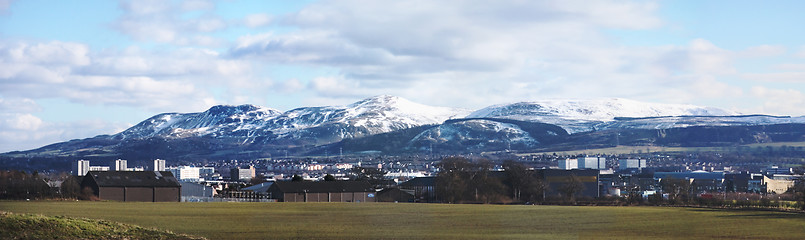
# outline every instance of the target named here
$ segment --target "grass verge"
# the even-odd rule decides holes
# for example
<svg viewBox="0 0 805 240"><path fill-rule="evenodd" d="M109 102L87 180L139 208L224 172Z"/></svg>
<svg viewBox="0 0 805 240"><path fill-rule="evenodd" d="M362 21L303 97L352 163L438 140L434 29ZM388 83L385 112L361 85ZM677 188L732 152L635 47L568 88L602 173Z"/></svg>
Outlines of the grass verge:
<svg viewBox="0 0 805 240"><path fill-rule="evenodd" d="M6 212L0 212L0 239L178 239L204 239L190 236L125 224L103 220L79 218L75 218L60 216L52 217L40 215L28 214L14 214Z"/></svg>

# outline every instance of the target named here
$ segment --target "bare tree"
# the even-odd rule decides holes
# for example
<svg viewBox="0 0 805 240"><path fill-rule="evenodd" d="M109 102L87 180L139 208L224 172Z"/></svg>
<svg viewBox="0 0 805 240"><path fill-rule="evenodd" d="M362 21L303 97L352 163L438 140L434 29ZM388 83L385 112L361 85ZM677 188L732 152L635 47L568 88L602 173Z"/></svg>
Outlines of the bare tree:
<svg viewBox="0 0 805 240"><path fill-rule="evenodd" d="M576 195L585 189L582 181L578 176L574 174L570 174L567 178L565 184L561 186L558 190L562 193L568 203L575 204L576 202Z"/></svg>

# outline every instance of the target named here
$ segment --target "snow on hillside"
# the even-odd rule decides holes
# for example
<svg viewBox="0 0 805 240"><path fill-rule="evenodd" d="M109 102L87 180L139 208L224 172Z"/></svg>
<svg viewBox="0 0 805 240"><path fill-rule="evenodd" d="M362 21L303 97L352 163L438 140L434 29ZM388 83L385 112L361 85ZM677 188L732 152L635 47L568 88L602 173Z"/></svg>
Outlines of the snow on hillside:
<svg viewBox="0 0 805 240"><path fill-rule="evenodd" d="M481 109L470 114L468 118L501 118L548 123L561 126L570 132L578 132L595 130L594 126L613 121L618 117L650 117L673 116L718 116L733 115L737 113L721 109L689 105L649 103L617 98L610 99L586 100L546 100L497 105Z"/></svg>
<svg viewBox="0 0 805 240"><path fill-rule="evenodd" d="M468 110L423 105L398 97L384 95L365 99L346 106L331 106L298 108L282 113L276 110L252 105L228 106L214 106L205 112L181 114L174 113L155 116L117 135L123 138L144 138L158 136L177 138L208 135L217 136L237 135L236 137L244 138L271 132L281 137L302 138L308 135L337 135L341 138L383 133L417 126L440 123L452 118L460 118L470 114ZM312 128L324 128L325 130L316 131Z"/></svg>
<svg viewBox="0 0 805 240"><path fill-rule="evenodd" d="M645 117L701 115L716 116L733 115L737 113L716 108L696 106L692 105L670 104L649 103L617 98L610 99L590 100L547 100L490 106L472 113L468 116L472 118L493 117L504 117L519 118L526 120L531 117L555 116L570 119L593 121L610 121L617 117Z"/></svg>

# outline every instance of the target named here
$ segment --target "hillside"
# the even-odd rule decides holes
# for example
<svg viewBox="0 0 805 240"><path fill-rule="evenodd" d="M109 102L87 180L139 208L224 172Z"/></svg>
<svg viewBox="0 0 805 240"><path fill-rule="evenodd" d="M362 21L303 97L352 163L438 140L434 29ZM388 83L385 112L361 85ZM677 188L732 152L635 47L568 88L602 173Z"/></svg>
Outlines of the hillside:
<svg viewBox="0 0 805 240"><path fill-rule="evenodd" d="M67 217L62 216L52 217L40 215L24 214L14 214L6 212L0 212L0 239L178 239L205 239L181 234L177 234L165 231L145 228L128 224L117 223L112 221L92 219Z"/></svg>

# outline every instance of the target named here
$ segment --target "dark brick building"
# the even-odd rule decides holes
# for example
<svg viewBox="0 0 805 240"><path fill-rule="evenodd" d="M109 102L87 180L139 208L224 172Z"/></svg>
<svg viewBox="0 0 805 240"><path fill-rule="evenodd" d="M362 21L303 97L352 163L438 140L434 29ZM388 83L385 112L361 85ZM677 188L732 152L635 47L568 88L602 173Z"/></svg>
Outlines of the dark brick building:
<svg viewBox="0 0 805 240"><path fill-rule="evenodd" d="M92 171L87 173L81 183L81 189L90 189L94 195L102 200L127 201L154 202L177 202L181 200L181 185L171 173L166 171L159 172L149 171L116 171L98 172Z"/></svg>
<svg viewBox="0 0 805 240"><path fill-rule="evenodd" d="M268 191L272 198L282 202L376 202L375 191L367 181L320 181L316 182L298 181L277 181L269 187Z"/></svg>

